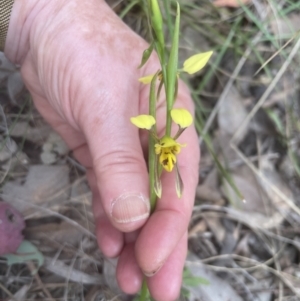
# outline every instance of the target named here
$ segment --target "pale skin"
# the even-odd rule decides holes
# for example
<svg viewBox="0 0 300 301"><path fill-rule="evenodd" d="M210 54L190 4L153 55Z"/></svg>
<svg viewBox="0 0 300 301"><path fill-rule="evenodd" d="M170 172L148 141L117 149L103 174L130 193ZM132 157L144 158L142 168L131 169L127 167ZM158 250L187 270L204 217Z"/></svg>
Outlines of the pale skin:
<svg viewBox="0 0 300 301"><path fill-rule="evenodd" d="M20 65L23 78L37 108L49 124L62 136L79 162L87 168L88 180L93 193L93 209L99 246L106 257L119 257L117 269L117 278L122 291L131 294L138 292L145 274L152 297L160 301L175 300L179 294L182 278L182 271L187 250L187 228L193 206L195 190L198 178L199 149L195 130L192 126L184 132L178 142L188 143L178 157L179 166L185 186L182 199L176 197L174 173L163 173L162 180L163 194L157 205L155 212L149 217L149 187L146 157L147 151L147 133L139 130L130 123L130 117L148 113L148 97L149 87L139 83L138 78L156 72L160 67L154 54L150 60L142 70L137 69L143 50L147 48L147 43L130 30L111 10L102 0L27 0L15 0L11 17L5 48L5 53L11 61ZM193 104L187 89L181 82L176 106L193 112ZM158 102L157 120L159 133L163 134L165 119L165 105L163 99Z"/></svg>

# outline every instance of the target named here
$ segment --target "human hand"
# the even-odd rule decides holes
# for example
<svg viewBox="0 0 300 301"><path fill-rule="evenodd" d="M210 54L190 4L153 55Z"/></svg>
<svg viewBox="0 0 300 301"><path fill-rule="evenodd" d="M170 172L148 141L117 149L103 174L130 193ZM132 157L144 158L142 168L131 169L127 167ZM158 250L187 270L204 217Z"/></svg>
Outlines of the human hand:
<svg viewBox="0 0 300 301"><path fill-rule="evenodd" d="M188 128L180 138L189 146L179 155L179 166L185 187L182 198L178 199L176 195L174 174L163 173L162 180L163 194L157 205L155 212L149 218L149 182L145 157L147 153L147 133L138 131L130 122L130 117L148 113L148 99L149 87L139 84L138 78L155 72L160 68L154 55L142 70L137 70L143 50L147 48L147 44L127 27L110 9L104 1L94 0L89 1L73 0L33 0L27 1L15 0L7 38L5 52L10 60L21 65L22 76L38 110L51 125L64 139L80 163L86 167L89 183L93 193L93 209L95 217L98 243L103 253L109 257L119 256L117 271L118 282L123 291L130 294L136 293L141 285L143 274L147 275L148 286L153 297L158 300L174 300L179 293L182 277L182 271L187 249L187 228L193 205L195 189L198 177L199 152L197 135L192 127ZM181 82L175 107L183 107L193 112L192 101L185 86ZM159 101L157 105L158 133L163 133L165 121L165 102Z"/></svg>

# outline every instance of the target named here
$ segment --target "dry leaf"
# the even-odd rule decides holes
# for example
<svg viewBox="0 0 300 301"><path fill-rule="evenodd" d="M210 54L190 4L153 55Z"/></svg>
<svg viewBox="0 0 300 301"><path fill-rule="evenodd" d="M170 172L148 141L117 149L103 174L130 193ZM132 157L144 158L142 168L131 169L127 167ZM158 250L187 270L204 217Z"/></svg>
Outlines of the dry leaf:
<svg viewBox="0 0 300 301"><path fill-rule="evenodd" d="M14 140L10 139L2 139L2 137L0 137L0 163L9 159L17 152L18 148L18 147Z"/></svg>
<svg viewBox="0 0 300 301"><path fill-rule="evenodd" d="M41 152L40 158L42 162L46 165L49 165L54 163L55 161L56 163L57 158L56 154L49 152L43 152L42 154Z"/></svg>
<svg viewBox="0 0 300 301"><path fill-rule="evenodd" d="M241 166L233 172L231 176L234 182L244 197L245 202L241 202L240 199L232 189L230 185L225 180L222 189L223 192L230 201L231 204L236 208L240 210L251 212L257 212L265 214L264 204L263 200L266 196L260 191L259 186L257 182L255 177L250 169L246 166Z"/></svg>
<svg viewBox="0 0 300 301"><path fill-rule="evenodd" d="M7 89L9 97L11 101L14 105L17 105L17 98L22 92L24 88L24 84L22 79L21 74L19 71L17 71L12 73L8 76L7 83Z"/></svg>
<svg viewBox="0 0 300 301"><path fill-rule="evenodd" d="M102 276L98 274L92 275L83 272L75 269L73 266L69 266L59 260L53 260L49 258L45 257L45 261L44 268L45 268L55 274L69 281L73 281L77 283L92 285L100 285L104 284L104 281Z"/></svg>
<svg viewBox="0 0 300 301"><path fill-rule="evenodd" d="M214 203L218 205L224 205L225 203L225 202L220 193L218 190L214 190L204 184L200 185L199 185L196 190L196 195L199 199Z"/></svg>
<svg viewBox="0 0 300 301"><path fill-rule="evenodd" d="M282 18L278 18L278 16L271 21L270 23L272 32L276 35L282 36L283 35L291 35L295 34L299 29L300 31L300 14L298 13L292 13L287 16L288 17Z"/></svg>
<svg viewBox="0 0 300 301"><path fill-rule="evenodd" d="M210 216L204 218L210 229L213 233L219 245L222 245L226 235L226 230L222 224L220 218L218 217L214 217Z"/></svg>
<svg viewBox="0 0 300 301"><path fill-rule="evenodd" d="M16 71L16 69L15 65L10 62L5 56L3 52L0 52L0 82L8 77L12 72Z"/></svg>
<svg viewBox="0 0 300 301"><path fill-rule="evenodd" d="M217 169L215 167L207 176L202 184L197 187L196 191L196 195L199 199L212 202L219 205L223 205L225 204L225 200L223 199L221 194L219 190L218 175Z"/></svg>
<svg viewBox="0 0 300 301"><path fill-rule="evenodd" d="M244 106L242 97L239 93L235 87L232 87L227 95L225 100L223 101L218 113L218 123L221 131L223 131L229 135L229 136L233 136L240 127L246 118L247 114L247 111ZM247 132L247 126L244 130L240 135L241 140Z"/></svg>
<svg viewBox="0 0 300 301"><path fill-rule="evenodd" d="M44 122L35 122L35 127L31 127L27 122L22 121L18 121L13 127L10 132L11 137L21 137L32 142L36 143L41 141L45 141L49 135L51 131L51 129L49 125L48 125Z"/></svg>
<svg viewBox="0 0 300 301"><path fill-rule="evenodd" d="M122 292L120 288L119 287L116 276L116 271L118 259L106 259L104 262L103 271L103 275L105 279L105 281L109 288L116 294L122 294Z"/></svg>
<svg viewBox="0 0 300 301"><path fill-rule="evenodd" d="M55 132L51 131L46 141L43 146L43 151L40 156L43 163L48 165L53 163L57 161L59 158L59 156L62 156L67 154L69 150L66 144L62 138Z"/></svg>
<svg viewBox="0 0 300 301"><path fill-rule="evenodd" d="M24 219L18 211L13 207L9 204L1 201L0 204L0 256L5 254L12 253L16 251L23 240L22 230L24 229L25 225Z"/></svg>
<svg viewBox="0 0 300 301"><path fill-rule="evenodd" d="M36 226L32 227L27 227L24 233L27 239L34 240L42 241L43 246L51 244L53 247L53 242L63 245L67 242L72 245L78 246L83 238L84 234L75 227L64 221L60 223L52 223L40 224Z"/></svg>
<svg viewBox="0 0 300 301"><path fill-rule="evenodd" d="M260 161L260 167L263 178L259 180L261 186L269 197L273 204L276 209L283 217L287 215L290 210L290 206L275 192L271 189L269 185L271 185L275 187L293 203L294 203L294 198L292 192L281 176L275 169L273 163L269 161L267 157L262 157Z"/></svg>
<svg viewBox="0 0 300 301"><path fill-rule="evenodd" d="M47 206L62 202L68 198L70 193L69 176L69 168L65 165L50 166L42 165L31 165L24 184L20 183L20 181L11 181L6 183L3 187L2 198L6 201L15 206L20 212L29 214L28 209L32 212L36 211L36 209L32 210L32 206L29 204L38 205L47 205Z"/></svg>
<svg viewBox="0 0 300 301"><path fill-rule="evenodd" d="M261 186L260 182L252 172L248 166L242 166L231 174L232 178L235 183L237 187L244 197L245 202L241 202L239 198L228 183L225 180L222 189L222 190L227 197L240 214L240 218L245 220L250 224L258 225L263 228L272 228L278 225L283 221L284 217L281 213L277 211L277 207L273 201L268 199L268 195L264 190L260 188Z"/></svg>
<svg viewBox="0 0 300 301"><path fill-rule="evenodd" d="M188 232L188 236L189 238L196 237L197 237L197 233L198 234L204 233L207 229L207 225L205 221L203 220L201 220L198 222L190 228Z"/></svg>
<svg viewBox="0 0 300 301"><path fill-rule="evenodd" d="M242 301L242 299L227 281L220 278L212 271L207 268L202 264L198 258L193 255L189 254L187 260L186 265L191 273L196 277L202 278L208 281L210 283L207 285L199 285L195 287L186 287L190 293L189 301L203 300L208 301L222 301L226 300L235 301Z"/></svg>
<svg viewBox="0 0 300 301"><path fill-rule="evenodd" d="M14 294L13 298L7 300L10 301L23 301L27 299L26 297L29 290L30 290L31 286L30 284L26 284L28 285L24 285Z"/></svg>

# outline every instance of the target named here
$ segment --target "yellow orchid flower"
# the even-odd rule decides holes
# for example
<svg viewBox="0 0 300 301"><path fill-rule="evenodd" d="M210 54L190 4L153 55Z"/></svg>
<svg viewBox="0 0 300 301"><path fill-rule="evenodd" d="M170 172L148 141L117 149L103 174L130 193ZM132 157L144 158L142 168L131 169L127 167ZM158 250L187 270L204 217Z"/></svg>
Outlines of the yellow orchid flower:
<svg viewBox="0 0 300 301"><path fill-rule="evenodd" d="M131 118L132 123L139 128L149 130L157 142L154 146L154 151L158 158L157 162L162 166L164 170L168 172L172 172L175 166L176 178L176 190L178 197L181 197L183 188L183 184L182 182L177 164L177 156L180 152L182 147L186 147L186 144L179 144L176 140L186 128L192 124L193 120L192 116L187 110L180 108L182 109L171 109L171 115L173 122L179 126L179 129L177 133L173 138L167 135L163 136L162 138L158 138L155 132L153 132L152 127L156 122L153 116L149 115L141 115ZM159 197L161 196L161 188L156 192ZM161 187L160 183L156 183L155 187ZM156 179L159 181L158 175L156 175Z"/></svg>
<svg viewBox="0 0 300 301"><path fill-rule="evenodd" d="M150 130L152 127L156 122L153 116L149 115L138 115L140 116L130 118L131 122L137 127L143 129Z"/></svg>
<svg viewBox="0 0 300 301"><path fill-rule="evenodd" d="M189 73L187 74L193 74L199 71L204 68L210 58L213 53L213 51L208 51L210 52L201 53L194 55L189 58L184 62L182 71Z"/></svg>
<svg viewBox="0 0 300 301"><path fill-rule="evenodd" d="M150 75L148 75L144 77L139 78L138 81L144 84L150 84L154 76L154 74Z"/></svg>
<svg viewBox="0 0 300 301"><path fill-rule="evenodd" d="M138 81L144 84L150 84L152 80L155 75L156 74L150 74L152 75L148 75L144 77L139 78ZM161 80L162 80L162 74L161 70L158 74L158 79Z"/></svg>
<svg viewBox="0 0 300 301"><path fill-rule="evenodd" d="M185 72L189 74L193 74L201 70L205 67L213 53L213 51L208 51L210 52L199 53L195 55L191 56L191 57L184 61L183 68L178 70L177 73L177 78L181 72ZM150 84L154 76L154 74L137 79L142 83L145 84ZM158 78L161 80L162 76L161 74Z"/></svg>
<svg viewBox="0 0 300 301"><path fill-rule="evenodd" d="M167 172L171 172L173 169L177 161L176 156L180 153L181 149L181 147L185 147L187 145L183 145L178 143L172 138L168 136L164 136L156 145L155 143L155 152L159 157L159 162Z"/></svg>
<svg viewBox="0 0 300 301"><path fill-rule="evenodd" d="M187 110L183 109L173 109L172 108L171 113L172 120L182 128L186 128L190 126L191 125L193 121L193 117L192 116Z"/></svg>

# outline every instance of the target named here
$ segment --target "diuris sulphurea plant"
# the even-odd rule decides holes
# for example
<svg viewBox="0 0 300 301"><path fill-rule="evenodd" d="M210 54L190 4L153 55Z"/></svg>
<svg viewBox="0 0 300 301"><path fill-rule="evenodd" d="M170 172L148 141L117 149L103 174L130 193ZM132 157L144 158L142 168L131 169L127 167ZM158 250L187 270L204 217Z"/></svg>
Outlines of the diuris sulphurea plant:
<svg viewBox="0 0 300 301"><path fill-rule="evenodd" d="M158 198L161 198L163 188L160 180L162 172L175 172L176 175L174 184L178 198L181 198L184 187L184 179L181 178L178 166L179 155L181 151L188 151L188 145L177 142L178 137L193 123L193 118L190 112L184 108L173 108L177 98L178 82L180 73L185 72L189 74L193 74L203 69L209 60L213 52L212 51L196 54L185 60L182 67L178 69L178 53L180 22L180 7L177 2L177 9L173 32L171 47L168 52L165 44L164 25L162 14L157 0L148 0L148 18L152 39L150 46L143 52L140 68L145 65L154 49L157 54L160 64L160 69L154 74L148 75L139 79L142 84L150 84L149 101L149 114L134 116L130 119L133 124L140 129L149 131L149 144L148 161L150 192L151 211L154 210ZM164 89L166 105L165 131L163 135L159 137L157 132L156 121L156 105L162 91ZM145 281L140 296L140 300L147 300L147 287ZM174 122L178 127L177 133L171 136L171 129Z"/></svg>

